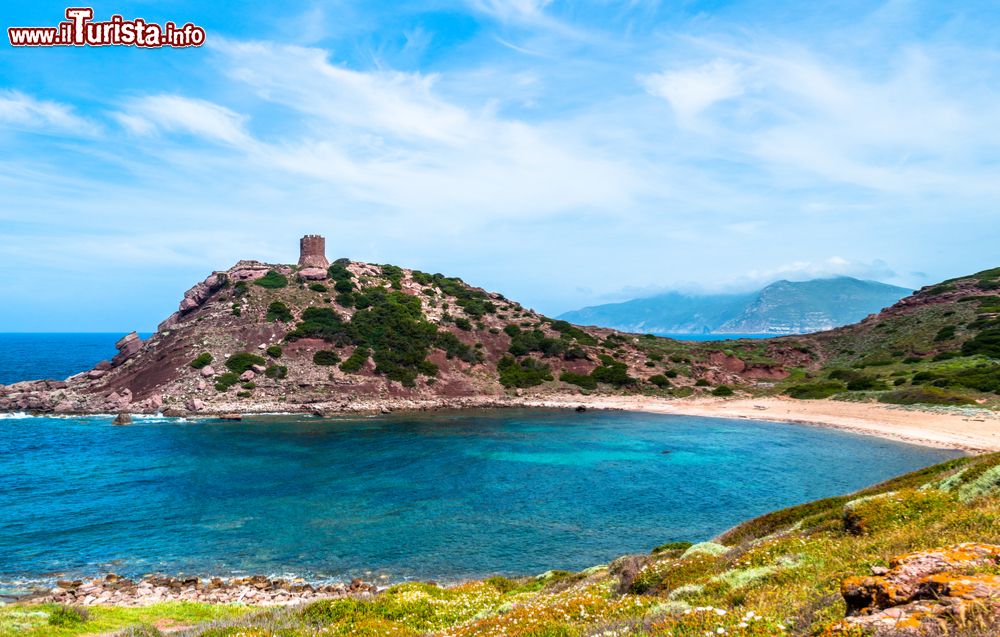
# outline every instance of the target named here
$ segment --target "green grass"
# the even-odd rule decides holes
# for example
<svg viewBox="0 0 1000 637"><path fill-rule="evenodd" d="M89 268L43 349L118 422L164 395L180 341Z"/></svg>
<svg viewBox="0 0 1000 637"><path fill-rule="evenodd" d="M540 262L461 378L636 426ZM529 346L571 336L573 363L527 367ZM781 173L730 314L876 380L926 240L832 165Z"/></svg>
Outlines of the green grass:
<svg viewBox="0 0 1000 637"><path fill-rule="evenodd" d="M58 616L60 607L54 604L34 605L16 605L0 606L0 636L43 637L73 637L79 635L92 635L111 632L144 625L148 626L158 623L163 626L193 626L216 620L230 620L256 611L250 607L177 602L153 605L141 608L109 607L103 606L85 608L88 619L83 622L54 625L49 621L54 615Z"/></svg>

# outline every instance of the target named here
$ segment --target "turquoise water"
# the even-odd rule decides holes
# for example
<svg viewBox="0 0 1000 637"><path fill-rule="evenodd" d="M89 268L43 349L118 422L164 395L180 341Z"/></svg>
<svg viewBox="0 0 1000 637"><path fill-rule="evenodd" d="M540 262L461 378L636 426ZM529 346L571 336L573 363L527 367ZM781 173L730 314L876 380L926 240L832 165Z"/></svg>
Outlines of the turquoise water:
<svg viewBox="0 0 1000 637"><path fill-rule="evenodd" d="M958 454L824 429L772 423L616 412L497 411L337 420L286 416L236 422L141 419L133 426L113 427L109 417L65 418L0 417L0 582L95 573L295 574L317 579L355 576L449 580L495 573L530 574L553 568L580 569L669 541L707 539L744 519L780 507L848 491Z"/></svg>

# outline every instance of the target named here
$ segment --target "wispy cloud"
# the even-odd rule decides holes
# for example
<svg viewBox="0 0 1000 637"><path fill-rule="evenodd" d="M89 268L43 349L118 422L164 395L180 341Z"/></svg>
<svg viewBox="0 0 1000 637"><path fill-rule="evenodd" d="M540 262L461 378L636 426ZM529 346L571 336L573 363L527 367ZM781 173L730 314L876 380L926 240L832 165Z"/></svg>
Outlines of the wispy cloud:
<svg viewBox="0 0 1000 637"><path fill-rule="evenodd" d="M96 134L99 128L95 123L77 115L72 106L54 101L37 99L16 90L0 90L0 126L61 134L87 136Z"/></svg>
<svg viewBox="0 0 1000 637"><path fill-rule="evenodd" d="M132 100L124 110L110 114L132 134L147 135L161 131L186 133L207 140L221 142L236 146L245 146L249 144L250 138L244 128L245 117L240 115L225 107L203 100L174 95L155 95Z"/></svg>

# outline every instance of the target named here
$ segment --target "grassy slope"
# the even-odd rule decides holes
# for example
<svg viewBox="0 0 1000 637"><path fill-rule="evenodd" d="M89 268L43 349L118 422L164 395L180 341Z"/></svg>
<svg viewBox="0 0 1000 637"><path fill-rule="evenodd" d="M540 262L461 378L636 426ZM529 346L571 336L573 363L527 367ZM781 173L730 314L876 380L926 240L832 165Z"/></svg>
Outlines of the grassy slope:
<svg viewBox="0 0 1000 637"><path fill-rule="evenodd" d="M445 588L418 583L396 586L374 599L322 602L291 610L265 610L187 605L156 606L141 610L93 609L89 621L57 629L46 623L54 607L0 607L0 634L49 635L93 634L118 628L123 635L157 634L148 627L159 619L193 626L183 634L207 637L283 635L432 635L453 636L504 635L542 637L598 635L704 635L706 630L719 634L753 637L778 634L815 635L845 615L838 587L846 576L867 573L871 566L887 564L892 555L965 541L1000 542L1000 453L950 461L879 484L852 495L826 499L771 513L729 530L714 542L687 548L669 544L646 556L633 556L579 573L551 573L519 580L496 578Z"/></svg>

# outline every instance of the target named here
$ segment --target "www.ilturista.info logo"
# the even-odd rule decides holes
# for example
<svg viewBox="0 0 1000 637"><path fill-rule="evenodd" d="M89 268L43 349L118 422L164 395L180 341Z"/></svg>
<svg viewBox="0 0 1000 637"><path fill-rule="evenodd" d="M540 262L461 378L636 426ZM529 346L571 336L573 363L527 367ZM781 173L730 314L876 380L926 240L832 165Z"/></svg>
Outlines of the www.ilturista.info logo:
<svg viewBox="0 0 1000 637"><path fill-rule="evenodd" d="M178 26L173 22L167 22L162 26L155 23L148 23L140 18L126 20L120 15L114 15L106 22L93 22L94 10L88 7L72 7L65 10L67 20L54 27L7 27L10 45L18 47L77 46L137 46L146 48L202 46L206 38L205 29L190 23Z"/></svg>

